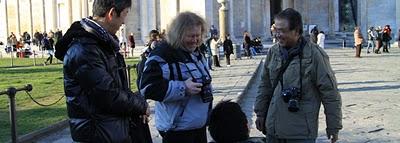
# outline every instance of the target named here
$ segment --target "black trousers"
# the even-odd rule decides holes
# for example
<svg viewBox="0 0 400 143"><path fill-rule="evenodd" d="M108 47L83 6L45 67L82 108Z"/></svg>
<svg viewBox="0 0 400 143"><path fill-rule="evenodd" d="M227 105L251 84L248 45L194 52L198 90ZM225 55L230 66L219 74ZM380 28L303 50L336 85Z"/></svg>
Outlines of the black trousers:
<svg viewBox="0 0 400 143"><path fill-rule="evenodd" d="M219 61L218 57L219 56L215 55L213 57L214 66L217 67L221 67Z"/></svg>
<svg viewBox="0 0 400 143"><path fill-rule="evenodd" d="M207 143L206 127L202 127L202 128L184 131L166 131L168 132L159 131L159 132L163 139L162 140L163 143Z"/></svg>
<svg viewBox="0 0 400 143"><path fill-rule="evenodd" d="M230 54L225 54L226 62L227 65L230 65Z"/></svg>
<svg viewBox="0 0 400 143"><path fill-rule="evenodd" d="M361 44L357 45L356 46L356 56L354 57L360 57L361 51Z"/></svg>
<svg viewBox="0 0 400 143"><path fill-rule="evenodd" d="M50 56L46 59L46 63L50 61L50 65L51 63L52 65L53 55L48 55Z"/></svg>

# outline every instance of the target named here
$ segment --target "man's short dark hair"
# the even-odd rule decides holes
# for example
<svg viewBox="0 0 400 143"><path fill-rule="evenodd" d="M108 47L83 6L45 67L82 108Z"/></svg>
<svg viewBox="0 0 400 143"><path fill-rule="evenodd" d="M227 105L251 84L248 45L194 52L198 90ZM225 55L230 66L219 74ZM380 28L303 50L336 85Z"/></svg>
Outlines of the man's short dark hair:
<svg viewBox="0 0 400 143"><path fill-rule="evenodd" d="M93 8L92 13L93 11L93 16L96 16L105 17L106 14L110 9L114 7L118 17L125 8L127 8L131 7L132 0L94 0L93 4Z"/></svg>
<svg viewBox="0 0 400 143"><path fill-rule="evenodd" d="M275 16L275 19L284 19L288 21L289 25L289 30L292 30L297 29L300 35L302 35L303 31L303 25L302 18L301 14L297 11L291 8L288 8L279 13Z"/></svg>
<svg viewBox="0 0 400 143"><path fill-rule="evenodd" d="M249 130L247 124L247 119L245 113L242 111L240 106L236 103L228 101L223 101L216 105L212 111L210 116L210 120L209 127L208 129L212 137L216 142L217 143L231 143L245 140L249 138Z"/></svg>

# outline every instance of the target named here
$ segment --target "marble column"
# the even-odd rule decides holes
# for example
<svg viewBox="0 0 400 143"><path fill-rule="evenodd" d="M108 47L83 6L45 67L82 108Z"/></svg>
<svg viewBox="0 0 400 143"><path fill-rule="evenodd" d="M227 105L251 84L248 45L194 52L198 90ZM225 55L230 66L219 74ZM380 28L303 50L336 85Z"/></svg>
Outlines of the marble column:
<svg viewBox="0 0 400 143"><path fill-rule="evenodd" d="M335 19L334 10L334 2L335 1L332 0L328 1L328 12L329 18L328 16L329 22L328 21L329 25L329 33L326 34L332 36L334 35L334 26L335 22L334 24Z"/></svg>
<svg viewBox="0 0 400 143"><path fill-rule="evenodd" d="M367 11L368 13L367 6L367 1L363 0L359 1L358 1L357 5L360 6L356 8L358 9L357 12L358 14L357 15L359 16L357 21L358 26L360 26L362 34L364 35L364 39L365 37L367 32L368 16Z"/></svg>
<svg viewBox="0 0 400 143"><path fill-rule="evenodd" d="M71 25L73 20L72 7L72 0L66 0L66 8L67 12L66 10L67 25Z"/></svg>
<svg viewBox="0 0 400 143"><path fill-rule="evenodd" d="M288 6L290 7L288 8L294 8L294 0L289 0Z"/></svg>
<svg viewBox="0 0 400 143"><path fill-rule="evenodd" d="M264 14L265 12L264 19L266 31L264 38L272 38L270 32L271 34L271 32L270 28L272 24L271 23L271 15L270 4L270 0L266 0L265 2L264 0Z"/></svg>
<svg viewBox="0 0 400 143"><path fill-rule="evenodd" d="M51 9L52 7L52 30L54 31L58 28L57 24L58 26L57 19L58 21L57 12L57 0L52 0Z"/></svg>
<svg viewBox="0 0 400 143"><path fill-rule="evenodd" d="M282 3L282 10L286 9L287 8L294 8L294 0L283 0Z"/></svg>
<svg viewBox="0 0 400 143"><path fill-rule="evenodd" d="M400 27L400 17L399 19L400 15L400 1L396 1L395 4L396 2L396 18L397 16L395 23L396 21L396 26L395 26L391 29L397 29ZM397 37L398 36L396 31L397 31L399 30L394 31L396 30L391 31L394 33L396 33L395 37Z"/></svg>
<svg viewBox="0 0 400 143"><path fill-rule="evenodd" d="M88 12L89 14L88 9L88 0L83 0L83 7L81 8L83 8L82 12L82 16L86 18L87 16L88 18Z"/></svg>
<svg viewBox="0 0 400 143"><path fill-rule="evenodd" d="M219 21L220 35L220 39L222 39L222 41L225 41L225 36L228 32L229 28L228 19L228 8L226 7L227 1L228 0L218 0L218 3L222 4L221 5L220 9L219 10Z"/></svg>
<svg viewBox="0 0 400 143"><path fill-rule="evenodd" d="M45 5L45 0L42 0L42 20L43 28L41 32L45 32L46 31L47 33L46 28L46 12L45 8L46 10Z"/></svg>
<svg viewBox="0 0 400 143"><path fill-rule="evenodd" d="M234 33L234 28L233 23L234 19L233 12L233 0L229 0L228 3L229 1L229 11L228 9L229 17L229 34L232 36L230 37L232 41L236 41L236 39Z"/></svg>
<svg viewBox="0 0 400 143"><path fill-rule="evenodd" d="M339 0L331 0L333 1L334 15L334 31L340 31L339 18Z"/></svg>
<svg viewBox="0 0 400 143"><path fill-rule="evenodd" d="M161 24L160 20L161 22L160 7L161 7L160 2L162 0L156 0L155 3L155 23L156 27L160 30L160 33L162 29L161 28Z"/></svg>
<svg viewBox="0 0 400 143"><path fill-rule="evenodd" d="M304 12L302 13L303 15L302 14L303 18L303 25L305 24L309 25L312 24L316 24L314 23L310 23L309 10L309 2L308 0L304 0L303 3L303 8ZM310 31L309 27L307 27L308 31L305 33L302 34L304 35L308 35Z"/></svg>
<svg viewBox="0 0 400 143"><path fill-rule="evenodd" d="M205 5L206 7L205 8L206 12L205 10L206 16L206 21L208 25L208 29L209 27L210 29L211 25L214 25L214 15L213 4L213 0L205 0L206 4ZM207 36L210 36L209 32L208 34L207 32Z"/></svg>
<svg viewBox="0 0 400 143"><path fill-rule="evenodd" d="M20 17L20 3L19 5L20 1L21 0L16 0L16 17L17 15L16 22L16 29L17 27L16 33L15 33L17 37L20 37L21 33Z"/></svg>
<svg viewBox="0 0 400 143"><path fill-rule="evenodd" d="M30 34L32 37L34 33L33 24L34 26L33 19L33 15L32 11L33 13L32 8L32 0L29 0L29 10L30 18L29 16L30 22Z"/></svg>
<svg viewBox="0 0 400 143"><path fill-rule="evenodd" d="M78 5L78 7L79 11L78 9L79 13L78 18L79 20L82 19L83 15L82 11L83 12L82 8L83 9L82 5L82 1L80 0L79 0Z"/></svg>
<svg viewBox="0 0 400 143"><path fill-rule="evenodd" d="M8 15L7 4L7 0L4 0L4 10L5 20L4 18L5 22L5 26L4 24L5 28L5 33L6 33L5 37L8 37L9 35L8 19Z"/></svg>
<svg viewBox="0 0 400 143"><path fill-rule="evenodd" d="M246 0L246 8L247 20L246 18L247 22L247 30L251 35L251 1L250 0Z"/></svg>
<svg viewBox="0 0 400 143"><path fill-rule="evenodd" d="M140 14L141 20L141 26L142 38L144 41L145 43L148 39L148 33L152 30L156 28L156 20L155 12L156 14L155 7L155 0L143 0L140 7L141 7L141 16Z"/></svg>
<svg viewBox="0 0 400 143"><path fill-rule="evenodd" d="M180 0L176 0L176 6L177 10L176 8L178 14L180 11Z"/></svg>

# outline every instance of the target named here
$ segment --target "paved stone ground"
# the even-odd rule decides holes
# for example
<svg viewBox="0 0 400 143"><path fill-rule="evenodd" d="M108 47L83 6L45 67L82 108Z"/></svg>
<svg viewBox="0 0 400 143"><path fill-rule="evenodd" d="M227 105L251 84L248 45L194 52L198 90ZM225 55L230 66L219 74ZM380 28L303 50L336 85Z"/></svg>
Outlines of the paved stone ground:
<svg viewBox="0 0 400 143"><path fill-rule="evenodd" d="M339 88L342 98L343 128L340 132L339 137L339 143L381 143L385 142L396 143L400 142L400 116L398 113L400 110L400 78L399 76L400 66L399 62L400 58L400 51L397 47L391 49L391 53L385 54L367 54L363 48L362 58L355 58L354 49L343 49L339 48L331 49L325 49L330 57L331 64L336 74ZM254 121L256 117L253 112L253 106L257 90L256 86L251 86L246 95L239 102L246 113L249 117L249 123L251 126L251 136L263 136L260 132L255 129ZM326 136L325 129L325 116L321 108L319 120L319 136L316 143L328 143L329 141ZM260 80L256 80L252 84L257 85Z"/></svg>
<svg viewBox="0 0 400 143"><path fill-rule="evenodd" d="M399 58L400 60L400 51L397 47L391 49L391 53L387 54L367 54L363 48L362 58L354 58L354 50L338 48L338 45L326 45L326 50L330 58L331 64L336 74L337 79L342 98L343 103L342 107L343 111L343 128L339 135L339 143L373 143L377 143L388 142L393 143L400 142L400 115L396 114L400 111L400 78L398 72L400 69ZM256 79L247 86L249 90L244 90L246 86L263 56L253 59L233 60L231 68L223 67L211 72L214 78L213 82L215 89L215 103L223 99L234 99L243 94L238 101L248 116L249 122L251 126L251 136L262 136L262 134L256 130L253 123L255 118L253 111L253 106L259 80L259 75L256 75ZM36 142L46 142L65 143L73 142L70 138L68 128L60 131ZM318 143L325 143L329 142L325 136L325 117L321 108L319 120L319 136L317 140ZM157 132L155 132L153 119L150 124L154 141L156 143L160 143L161 139Z"/></svg>
<svg viewBox="0 0 400 143"><path fill-rule="evenodd" d="M234 56L231 56L232 60L231 61L231 67L226 67L225 60L221 60L221 68L215 68L211 72L213 79L212 83L214 90L214 105L218 103L219 101L224 100L234 100L236 101L239 96L243 93L246 88L246 86L250 80L260 62L265 56L259 55L252 59L243 58L240 60L233 60ZM39 139L35 142L42 143L46 143L50 142L57 143L68 143L72 142L68 128L62 130L48 136L42 139ZM152 118L149 124L154 143L161 143L161 138L156 129L154 125L154 121ZM148 103L150 104L152 113L154 113L153 107L154 103L152 100ZM212 138L209 136L209 141Z"/></svg>

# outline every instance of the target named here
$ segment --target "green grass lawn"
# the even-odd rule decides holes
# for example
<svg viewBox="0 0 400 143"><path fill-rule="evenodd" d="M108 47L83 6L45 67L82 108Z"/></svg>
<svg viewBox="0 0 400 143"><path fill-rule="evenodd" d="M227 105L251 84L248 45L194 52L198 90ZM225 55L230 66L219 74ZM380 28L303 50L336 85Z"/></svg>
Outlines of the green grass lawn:
<svg viewBox="0 0 400 143"><path fill-rule="evenodd" d="M33 66L36 61L36 65L43 65L44 61L46 61L47 58L43 58L37 57L39 58L15 58L12 60L11 58L1 58L0 61L0 68L7 67L11 67L11 62L13 61L13 67L31 66ZM60 62L54 58L53 59L53 63L62 63Z"/></svg>
<svg viewBox="0 0 400 143"><path fill-rule="evenodd" d="M62 64L56 64L44 66L33 66L32 59L22 59L16 62L17 67L12 68L8 68L10 59L2 58L0 61L0 91L3 91L10 86L21 87L27 84L32 84L33 88L31 95L41 103L46 104L52 103L62 96L64 96L63 83ZM36 104L29 98L27 94L23 92L19 92L16 96L17 122L17 131L19 136L48 126L67 118L66 111L65 99L63 99L58 103L52 106L46 107L42 107ZM2 95L0 98L0 142L5 142L10 140L10 126L8 106L9 103L7 95ZM131 88L136 91L136 74L135 69L131 69ZM126 59L127 64L132 65L137 63L139 59Z"/></svg>

